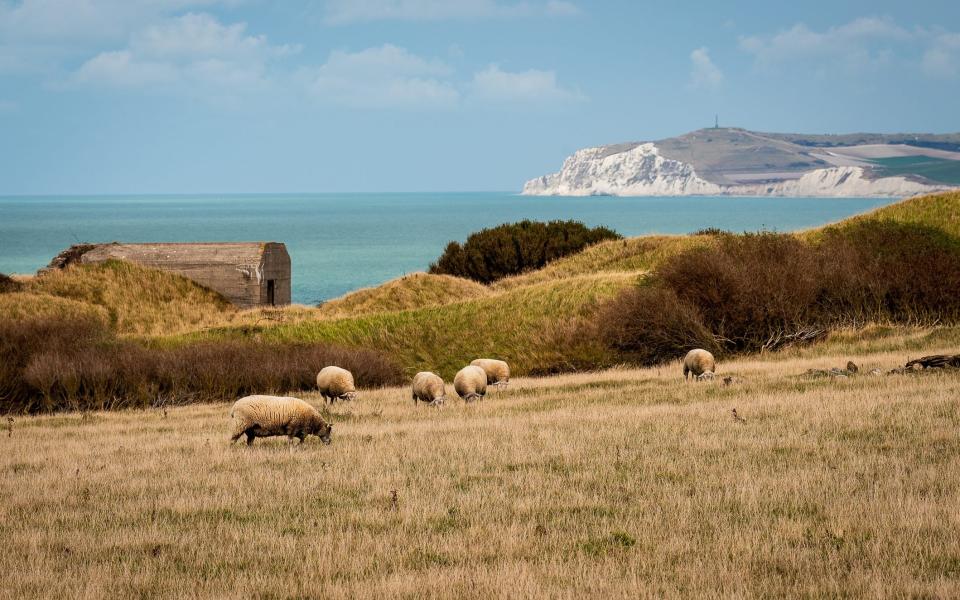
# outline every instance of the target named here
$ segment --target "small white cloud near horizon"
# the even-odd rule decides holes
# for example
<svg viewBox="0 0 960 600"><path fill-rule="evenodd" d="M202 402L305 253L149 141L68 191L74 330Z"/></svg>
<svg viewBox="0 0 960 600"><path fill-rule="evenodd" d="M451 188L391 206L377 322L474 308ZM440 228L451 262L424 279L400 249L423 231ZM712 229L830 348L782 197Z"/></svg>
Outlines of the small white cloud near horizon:
<svg viewBox="0 0 960 600"><path fill-rule="evenodd" d="M709 51L707 47L701 47L692 51L690 55L690 59L692 64L690 78L690 87L697 89L716 90L720 88L724 80L724 76L722 72L714 63L709 55Z"/></svg>
<svg viewBox="0 0 960 600"><path fill-rule="evenodd" d="M178 17L165 20L132 34L127 48L102 52L83 63L73 75L72 82L78 84L104 84L119 87L139 87L155 85L174 86L179 84L219 88L217 92L262 89L268 86L267 63L272 60L297 53L301 48L288 45L274 46L269 44L265 36L248 34L246 23L223 24L209 14L189 13Z"/></svg>
<svg viewBox="0 0 960 600"><path fill-rule="evenodd" d="M555 72L534 69L518 72L503 71L497 64L491 64L485 69L474 74L470 87L471 98L486 102L497 103L532 104L548 104L578 102L586 100L586 96L579 91L565 88L558 84Z"/></svg>
<svg viewBox="0 0 960 600"><path fill-rule="evenodd" d="M528 1L514 2L505 2L497 0L327 0L324 12L324 22L329 25L343 25L361 22L392 20L415 21L428 21L549 16L563 17L576 15L580 13L579 7L568 0L551 0L534 3Z"/></svg>
<svg viewBox="0 0 960 600"><path fill-rule="evenodd" d="M459 102L460 93L446 78L452 74L452 69L439 59L424 59L401 47L385 44L356 52L334 51L323 65L317 68L301 70L300 76L312 96L321 102L354 108L377 109L395 108L416 109L450 108Z"/></svg>

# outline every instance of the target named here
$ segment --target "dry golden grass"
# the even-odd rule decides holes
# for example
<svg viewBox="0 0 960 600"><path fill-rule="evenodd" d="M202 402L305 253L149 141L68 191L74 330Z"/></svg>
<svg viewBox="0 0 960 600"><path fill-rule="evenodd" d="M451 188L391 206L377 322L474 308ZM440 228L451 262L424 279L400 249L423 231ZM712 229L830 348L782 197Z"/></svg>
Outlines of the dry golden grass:
<svg viewBox="0 0 960 600"><path fill-rule="evenodd" d="M807 369L845 365L846 355L772 361L751 360L719 365L745 379L739 384L681 382L679 366L515 380L509 389L471 406L455 400L443 408L414 407L405 388L368 391L358 401L333 408L334 444L293 446L284 439L258 440L254 448L227 445L229 404L144 411L17 418L10 434L0 430L0 517L2 594L9 597L215 597L420 598L559 597L957 597L960 593L960 378L958 372L826 380L797 377ZM902 365L904 354L884 352L856 358L866 368ZM730 413L734 407L747 421L739 424Z"/></svg>
<svg viewBox="0 0 960 600"><path fill-rule="evenodd" d="M59 271L50 272L25 282L25 290L35 294L67 299L105 309L113 326L120 334L147 335L168 334L202 328L228 321L237 310L218 294L180 276L122 261L110 261L102 264L75 266Z"/></svg>
<svg viewBox="0 0 960 600"><path fill-rule="evenodd" d="M103 307L76 300L26 292L12 292L0 294L0 321L8 320L15 321L29 318L48 319L95 319L105 324L109 322L108 311Z"/></svg>
<svg viewBox="0 0 960 600"><path fill-rule="evenodd" d="M320 315L332 317L353 316L373 313L394 311L445 305L454 302L484 297L490 293L489 288L475 281L447 275L437 275L419 272L406 275L375 287L361 289L324 303L319 310Z"/></svg>
<svg viewBox="0 0 960 600"><path fill-rule="evenodd" d="M527 273L503 279L492 284L494 289L504 290L561 279L605 272L612 273L626 273L638 275L651 269L664 259L683 250L711 243L711 237L702 235L676 236L651 235L604 242L591 246L576 254L553 261L541 269Z"/></svg>

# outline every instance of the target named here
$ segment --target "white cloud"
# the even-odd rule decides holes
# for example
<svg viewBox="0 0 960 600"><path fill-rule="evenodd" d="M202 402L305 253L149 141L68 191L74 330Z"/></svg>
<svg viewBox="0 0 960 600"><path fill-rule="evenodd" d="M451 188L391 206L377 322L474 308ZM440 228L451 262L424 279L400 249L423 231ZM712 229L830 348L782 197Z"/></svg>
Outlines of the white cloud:
<svg viewBox="0 0 960 600"><path fill-rule="evenodd" d="M189 13L147 27L132 36L127 48L99 53L85 62L75 73L73 79L76 83L137 87L156 85L171 86L184 83L192 87L219 87L221 91L264 88L267 83L267 62L298 51L299 47L270 45L264 36L248 35L245 23L223 24L211 15Z"/></svg>
<svg viewBox="0 0 960 600"><path fill-rule="evenodd" d="M442 60L424 58L397 46L387 44L355 52L335 51L320 68L300 70L299 79L318 102L362 109L384 109L388 108L419 109L453 108L465 101L474 105L484 104L493 105L552 104L573 102L585 99L581 93L560 86L553 71L529 70L521 72L509 72L492 65L474 74L471 80L464 82L458 80L452 68Z"/></svg>
<svg viewBox="0 0 960 600"><path fill-rule="evenodd" d="M578 91L563 88L557 83L555 71L532 70L518 72L510 72L501 70L498 65L491 65L482 71L475 73L470 87L473 97L482 101L516 103L547 103L585 101L585 96Z"/></svg>
<svg viewBox="0 0 960 600"><path fill-rule="evenodd" d="M852 52L859 55L870 50L871 44L909 39L912 34L886 18L866 17L856 19L844 25L830 28L822 32L812 31L803 22L773 35L747 36L740 38L740 47L753 55L758 63L768 65L810 57L830 57Z"/></svg>
<svg viewBox="0 0 960 600"><path fill-rule="evenodd" d="M860 74L892 67L910 71L919 71L931 77L950 78L960 76L960 34L937 28L927 29L923 28L907 29L889 18L865 17L818 32L801 23L771 35L744 36L739 39L740 49L754 56L756 66L766 69L772 69L790 64L802 64L820 73L841 70L846 74Z"/></svg>
<svg viewBox="0 0 960 600"><path fill-rule="evenodd" d="M960 33L941 33L934 36L932 45L924 53L922 60L922 67L925 73L934 77L950 78L960 76Z"/></svg>
<svg viewBox="0 0 960 600"><path fill-rule="evenodd" d="M549 0L545 6L545 11L548 15L561 16L575 16L581 13L579 7L572 3L564 0Z"/></svg>
<svg viewBox="0 0 960 600"><path fill-rule="evenodd" d="M820 32L812 30L802 23L772 35L743 36L739 41L740 48L753 56L757 65L765 69L792 62L809 61L818 62L823 70L842 68L859 71L886 66L896 54L893 50L904 44L920 41L916 32L909 31L888 18L876 17L861 17L843 25L832 27Z"/></svg>
<svg viewBox="0 0 960 600"><path fill-rule="evenodd" d="M75 81L83 83L103 83L116 86L139 86L153 84L173 84L179 79L180 73L175 66L160 62L152 62L137 59L130 50L115 51L102 52L84 63L75 74Z"/></svg>
<svg viewBox="0 0 960 600"><path fill-rule="evenodd" d="M714 90L718 89L722 84L724 77L722 72L713 62L709 55L708 47L701 47L691 52L690 57L692 65L690 80L691 87L696 88Z"/></svg>
<svg viewBox="0 0 960 600"><path fill-rule="evenodd" d="M0 0L0 68L49 68L78 50L98 44L120 43L126 40L131 32L139 29L156 20L182 11L215 5L234 4L236 0Z"/></svg>
<svg viewBox="0 0 960 600"><path fill-rule="evenodd" d="M333 26L358 22L383 20L432 21L454 19L503 18L542 16L569 16L579 14L579 7L567 0L549 0L545 2L503 2L496 0L327 0L325 7L324 21Z"/></svg>
<svg viewBox="0 0 960 600"><path fill-rule="evenodd" d="M323 65L315 69L304 70L301 75L313 96L322 102L358 108L442 108L456 105L460 97L458 90L447 78L453 73L450 67L438 59L425 59L397 46L386 44L379 47L369 48L358 52L334 51Z"/></svg>
<svg viewBox="0 0 960 600"><path fill-rule="evenodd" d="M288 46L270 46L263 35L247 35L245 23L239 23L224 25L208 14L187 14L181 17L150 26L133 36L130 47L138 54L177 60L184 59L190 60L196 57L214 57L231 59L279 56L296 52L299 48Z"/></svg>

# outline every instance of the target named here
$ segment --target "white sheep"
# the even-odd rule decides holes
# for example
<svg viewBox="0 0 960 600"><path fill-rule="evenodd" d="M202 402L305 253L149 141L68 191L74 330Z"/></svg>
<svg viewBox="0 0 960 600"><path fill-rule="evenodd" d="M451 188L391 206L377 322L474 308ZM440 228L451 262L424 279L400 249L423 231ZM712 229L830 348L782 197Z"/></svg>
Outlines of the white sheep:
<svg viewBox="0 0 960 600"><path fill-rule="evenodd" d="M485 371L480 367L471 365L463 368L456 375L454 379L454 388L459 396L468 402L474 400L483 398L486 393L487 379Z"/></svg>
<svg viewBox="0 0 960 600"><path fill-rule="evenodd" d="M504 386L509 385L510 375L510 369L508 364L504 361L495 359L482 358L471 361L471 365L480 367L485 371L489 385Z"/></svg>
<svg viewBox="0 0 960 600"><path fill-rule="evenodd" d="M317 435L325 445L331 443L332 424L326 422L316 408L299 398L261 395L251 395L237 400L231 409L230 416L233 420L233 431L230 440L232 444L243 435L247 436L247 445L251 445L256 437L266 437L284 435L291 439L296 438L302 443L306 435Z"/></svg>
<svg viewBox="0 0 960 600"><path fill-rule="evenodd" d="M443 379L437 375L431 372L420 372L415 375L412 384L412 397L414 402L421 401L429 403L433 405L440 405L444 403L446 399L445 385Z"/></svg>
<svg viewBox="0 0 960 600"><path fill-rule="evenodd" d="M327 366L320 371L317 377L317 385L321 394L326 401L331 402L338 400L354 400L357 395L353 376L348 370L334 366Z"/></svg>
<svg viewBox="0 0 960 600"><path fill-rule="evenodd" d="M693 349L687 353L683 361L683 373L686 380L690 375L699 380L711 378L715 371L716 365L714 356L709 351L702 349ZM704 373L711 373L711 376L703 377Z"/></svg>

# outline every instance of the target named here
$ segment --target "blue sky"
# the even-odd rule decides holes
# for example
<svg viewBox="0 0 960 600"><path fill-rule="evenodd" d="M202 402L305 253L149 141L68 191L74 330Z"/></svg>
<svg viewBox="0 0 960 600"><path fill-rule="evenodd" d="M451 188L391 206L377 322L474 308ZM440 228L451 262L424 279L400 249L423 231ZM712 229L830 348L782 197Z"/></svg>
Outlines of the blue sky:
<svg viewBox="0 0 960 600"><path fill-rule="evenodd" d="M960 1L673 2L541 0L0 0L0 194L514 190L530 177L557 170L564 156L583 146L668 137L711 124L717 112L723 125L770 131L819 132L960 131Z"/></svg>

